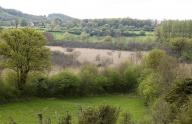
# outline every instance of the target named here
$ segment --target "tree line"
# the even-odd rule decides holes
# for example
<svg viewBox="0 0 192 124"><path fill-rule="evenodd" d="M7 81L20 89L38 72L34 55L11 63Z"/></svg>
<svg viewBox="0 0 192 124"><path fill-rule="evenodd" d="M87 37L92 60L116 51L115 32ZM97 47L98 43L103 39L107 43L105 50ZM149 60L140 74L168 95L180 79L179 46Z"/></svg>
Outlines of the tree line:
<svg viewBox="0 0 192 124"><path fill-rule="evenodd" d="M183 21L177 20L169 20L161 22L161 24L156 28L156 32L157 40L158 41L164 44L164 46L168 47L173 51L170 51L182 61L186 61L191 62L192 58L192 20L181 20Z"/></svg>

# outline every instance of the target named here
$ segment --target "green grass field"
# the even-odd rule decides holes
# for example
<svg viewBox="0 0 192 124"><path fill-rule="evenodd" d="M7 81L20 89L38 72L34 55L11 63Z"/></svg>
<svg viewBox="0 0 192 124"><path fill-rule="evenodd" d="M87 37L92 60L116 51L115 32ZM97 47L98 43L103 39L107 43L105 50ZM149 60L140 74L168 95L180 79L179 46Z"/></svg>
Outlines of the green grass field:
<svg viewBox="0 0 192 124"><path fill-rule="evenodd" d="M126 43L131 42L154 42L155 40L154 33L152 32L146 32L146 36L142 36L128 37L123 36L119 38L120 37L112 37L112 42L122 42ZM103 42L103 39L106 37L102 36L101 37L95 36L90 36L85 40L88 42L93 42L91 43L99 42ZM64 33L60 32L51 32L53 35L56 41L57 40L64 40ZM78 35L70 34L70 39L74 39L71 41L81 41L80 35Z"/></svg>
<svg viewBox="0 0 192 124"><path fill-rule="evenodd" d="M133 117L133 119L137 121L141 118L148 115L148 109L144 106L144 102L141 98L133 96L125 95L111 95L109 96L103 96L91 97L77 98L57 99L34 99L30 101L12 103L3 105L0 105L0 124L7 124L7 120L9 120L11 116L18 124L37 124L37 115L38 113L42 113L47 117L51 117L52 119L52 123L55 124L56 119L58 116L58 114L65 114L67 111L77 118L73 118L73 120L76 124L77 120L78 111L81 105L84 109L84 107L93 106L97 106L101 104L109 104L115 106L120 107L121 111L125 112L127 111L131 113Z"/></svg>

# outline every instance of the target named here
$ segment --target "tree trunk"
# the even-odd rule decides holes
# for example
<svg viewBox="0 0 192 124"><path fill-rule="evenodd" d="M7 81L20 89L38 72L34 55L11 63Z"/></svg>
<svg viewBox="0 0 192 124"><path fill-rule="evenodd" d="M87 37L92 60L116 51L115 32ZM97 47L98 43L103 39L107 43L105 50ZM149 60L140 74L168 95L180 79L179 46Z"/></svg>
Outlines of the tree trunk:
<svg viewBox="0 0 192 124"><path fill-rule="evenodd" d="M18 75L18 79L17 86L20 91L23 91L26 83L28 72L24 71L21 71Z"/></svg>

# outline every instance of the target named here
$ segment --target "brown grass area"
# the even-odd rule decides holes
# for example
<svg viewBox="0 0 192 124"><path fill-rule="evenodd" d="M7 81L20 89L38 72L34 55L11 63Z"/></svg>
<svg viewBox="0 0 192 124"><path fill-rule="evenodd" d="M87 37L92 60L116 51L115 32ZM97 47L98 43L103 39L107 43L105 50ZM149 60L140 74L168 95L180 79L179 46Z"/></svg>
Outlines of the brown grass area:
<svg viewBox="0 0 192 124"><path fill-rule="evenodd" d="M80 55L77 58L78 61L82 63L87 63L85 62L96 64L103 61L104 62L109 62L107 63L114 66L118 65L123 62L128 60L129 61L135 63L139 63L143 57L144 53L145 54L147 53L142 51L141 52L125 51L110 50L102 49L78 48L74 48L73 53L75 52L76 53ZM49 47L51 51L58 51L62 52L66 54L70 54L72 52L67 52L67 48L55 46L48 46L48 49Z"/></svg>

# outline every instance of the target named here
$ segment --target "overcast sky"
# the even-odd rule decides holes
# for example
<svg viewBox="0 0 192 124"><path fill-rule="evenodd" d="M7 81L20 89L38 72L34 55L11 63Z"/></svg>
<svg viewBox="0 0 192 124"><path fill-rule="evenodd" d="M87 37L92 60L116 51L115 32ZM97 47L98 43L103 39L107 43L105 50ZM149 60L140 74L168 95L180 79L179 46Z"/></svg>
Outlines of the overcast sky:
<svg viewBox="0 0 192 124"><path fill-rule="evenodd" d="M82 19L87 18L111 18L128 17L142 19L192 19L192 0L0 0L0 6L6 8L10 8L19 10L25 13L27 13L37 15L47 15L51 13L60 13L68 15L74 17Z"/></svg>

